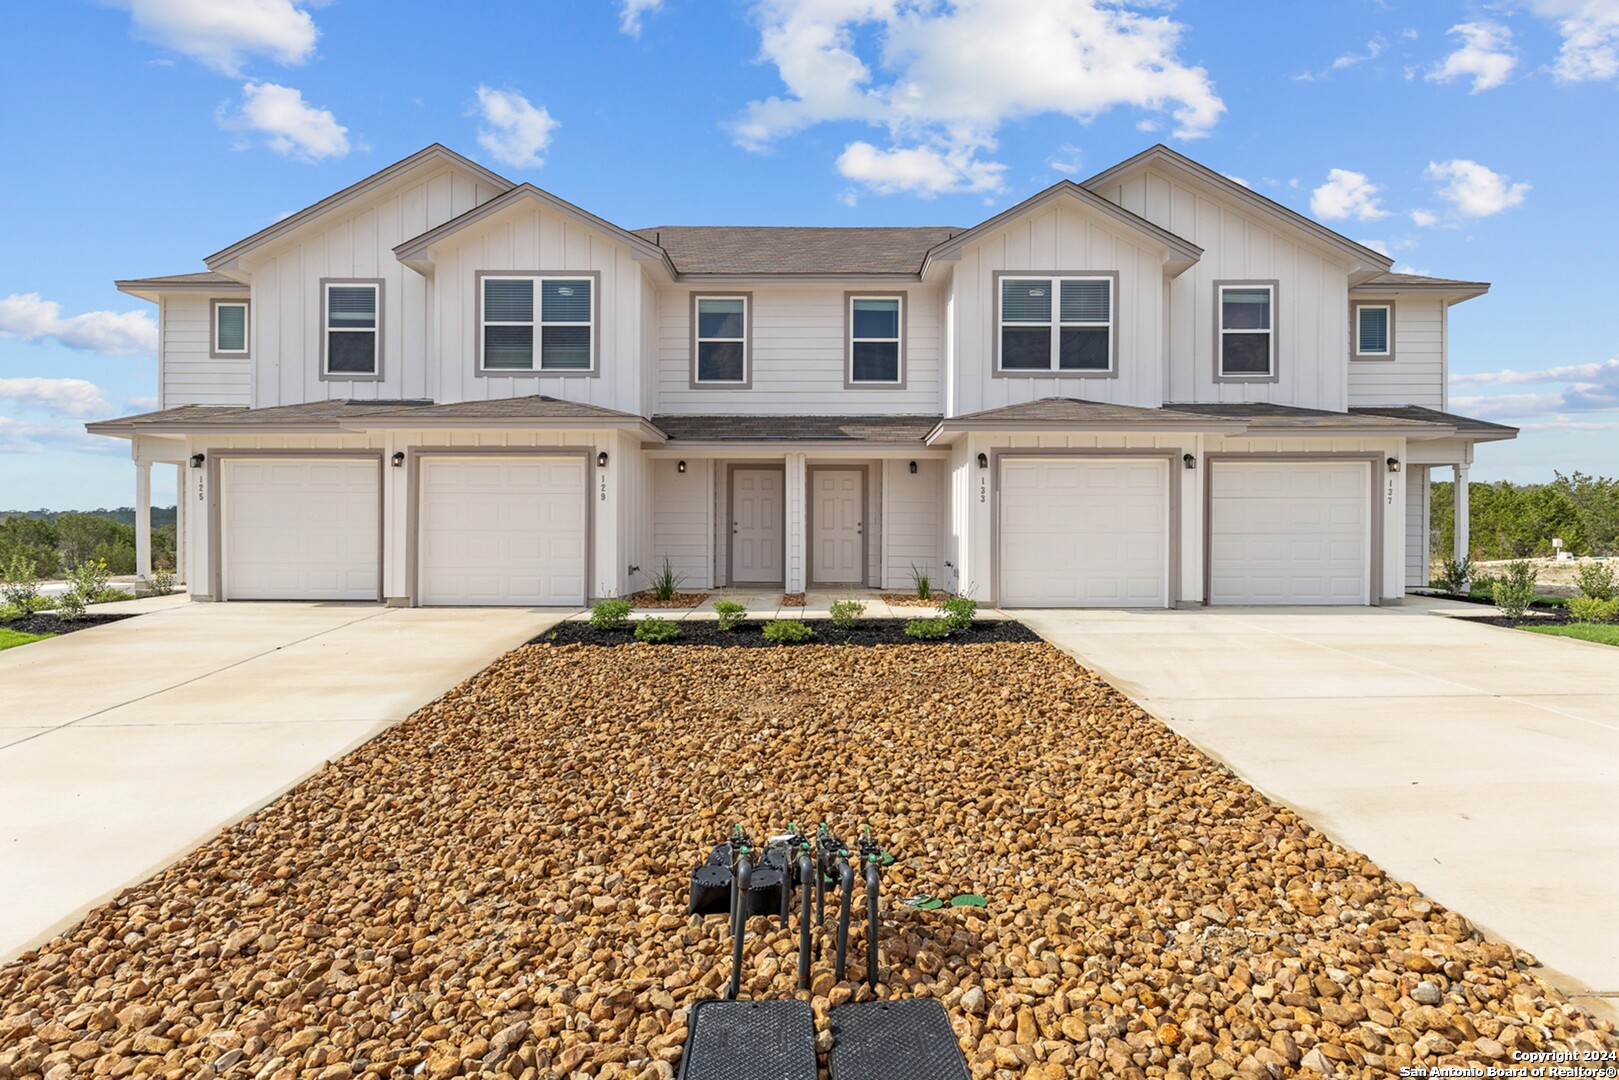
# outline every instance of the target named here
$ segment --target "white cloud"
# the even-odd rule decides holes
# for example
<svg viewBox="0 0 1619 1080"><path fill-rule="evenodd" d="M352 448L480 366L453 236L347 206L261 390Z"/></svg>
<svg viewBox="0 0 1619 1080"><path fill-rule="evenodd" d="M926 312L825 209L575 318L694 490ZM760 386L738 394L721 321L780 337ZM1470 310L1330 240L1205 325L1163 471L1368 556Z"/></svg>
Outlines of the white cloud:
<svg viewBox="0 0 1619 1080"><path fill-rule="evenodd" d="M1364 221L1382 218L1389 214L1379 206L1377 194L1383 188L1370 182L1364 173L1341 169L1331 169L1327 182L1313 190L1311 200L1311 209L1316 216L1328 220L1355 219Z"/></svg>
<svg viewBox="0 0 1619 1080"><path fill-rule="evenodd" d="M1454 159L1444 162L1430 162L1425 174L1429 179L1442 184L1437 190L1438 196L1453 204L1460 214L1471 217L1487 217L1522 204L1531 185L1525 182L1510 183L1509 178L1473 161L1465 159Z"/></svg>
<svg viewBox="0 0 1619 1080"><path fill-rule="evenodd" d="M0 378L0 400L20 409L36 409L63 416L80 417L104 414L110 410L99 387L84 379L23 377L25 378Z"/></svg>
<svg viewBox="0 0 1619 1080"><path fill-rule="evenodd" d="M535 106L516 90L498 90L480 84L477 90L479 114L484 123L477 135L479 144L498 162L517 168L538 168L542 166L544 154L559 123L553 119L543 105Z"/></svg>
<svg viewBox="0 0 1619 1080"><path fill-rule="evenodd" d="M38 293L12 294L0 300L0 335L16 337L29 341L54 340L67 348L109 355L155 353L158 345L158 331L154 320L144 311L116 312L101 310L63 318L60 303L44 300Z"/></svg>
<svg viewBox="0 0 1619 1080"><path fill-rule="evenodd" d="M760 58L778 69L786 94L751 103L731 128L738 143L755 151L822 122L857 121L887 130L887 149L860 140L845 146L839 168L868 173L883 189L926 193L984 190L990 176L998 186L1003 167L981 157L995 149L999 130L1007 121L1055 112L1085 123L1118 106L1171 115L1181 139L1207 134L1225 109L1205 71L1178 58L1182 25L1165 16L1099 0L960 0L952 5L911 0L754 0L752 11L761 36Z"/></svg>
<svg viewBox="0 0 1619 1080"><path fill-rule="evenodd" d="M1361 63L1375 59L1388 49L1389 43L1386 37L1379 34L1368 40L1365 53L1350 52L1339 56L1330 64L1333 70L1343 70Z"/></svg>
<svg viewBox="0 0 1619 1080"><path fill-rule="evenodd" d="M641 31L643 16L654 13L661 8L663 0L620 0L621 16L620 31L628 35L638 37Z"/></svg>
<svg viewBox="0 0 1619 1080"><path fill-rule="evenodd" d="M138 36L185 55L227 75L238 76L247 57L261 56L283 65L303 64L312 56L319 33L307 9L309 0L109 0L113 5L129 11Z"/></svg>
<svg viewBox="0 0 1619 1080"><path fill-rule="evenodd" d="M1387 257L1393 258L1393 253L1386 241L1373 239L1360 239L1358 243Z"/></svg>
<svg viewBox="0 0 1619 1080"><path fill-rule="evenodd" d="M1083 152L1081 148L1070 144L1065 144L1057 149L1056 154L1046 160L1052 169L1066 175L1076 175L1082 170Z"/></svg>
<svg viewBox="0 0 1619 1080"><path fill-rule="evenodd" d="M1586 382L1607 380L1619 384L1619 357L1602 362L1559 366L1535 371L1520 372L1513 369L1490 372L1453 374L1449 380L1452 385L1519 385L1552 382L1582 381Z"/></svg>
<svg viewBox="0 0 1619 1080"><path fill-rule="evenodd" d="M1536 14L1555 21L1563 41L1558 58L1552 68L1555 77L1564 82L1598 81L1619 78L1619 0L1530 0L1529 6Z"/></svg>
<svg viewBox="0 0 1619 1080"><path fill-rule="evenodd" d="M1462 44L1427 73L1428 81L1447 83L1464 76L1472 79L1472 94L1503 85L1517 64L1517 55L1513 48L1511 31L1504 25L1485 19L1454 25L1448 33L1459 38Z"/></svg>
<svg viewBox="0 0 1619 1080"><path fill-rule="evenodd" d="M1410 217L1414 225L1421 227L1430 227L1436 224L1438 220L1437 215L1430 211L1425 209L1416 209L1410 212Z"/></svg>
<svg viewBox="0 0 1619 1080"><path fill-rule="evenodd" d="M1452 404L1460 410L1483 417L1527 418L1577 416L1611 413L1619 409L1619 356L1602 362L1562 365L1525 372L1508 369L1492 372L1453 374L1450 379L1452 386L1509 387L1543 384L1562 384L1561 389L1540 391L1453 397Z"/></svg>
<svg viewBox="0 0 1619 1080"><path fill-rule="evenodd" d="M252 133L263 136L265 144L276 153L311 163L327 158L341 158L352 150L347 128L338 123L331 112L306 103L299 90L271 83L250 81L243 85L241 108L233 113L223 109L217 115L218 123L227 130Z"/></svg>
<svg viewBox="0 0 1619 1080"><path fill-rule="evenodd" d="M90 435L84 428L82 420L46 419L21 419L0 415L0 454L40 454L51 448L120 456L127 460L128 446L120 440Z"/></svg>

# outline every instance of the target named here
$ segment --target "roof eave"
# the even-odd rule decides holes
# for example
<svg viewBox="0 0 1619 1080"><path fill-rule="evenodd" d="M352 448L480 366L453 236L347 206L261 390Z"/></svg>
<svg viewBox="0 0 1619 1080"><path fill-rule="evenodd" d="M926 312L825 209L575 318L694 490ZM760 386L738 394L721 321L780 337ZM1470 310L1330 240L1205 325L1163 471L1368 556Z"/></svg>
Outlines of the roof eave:
<svg viewBox="0 0 1619 1080"><path fill-rule="evenodd" d="M337 422L341 430L358 432L398 429L402 428L426 430L556 430L560 429L583 430L600 430L607 429L639 431L648 438L661 440L667 438L662 432L643 419L634 416L612 417L485 417L479 418L459 417L413 417L406 412L362 420L347 418Z"/></svg>
<svg viewBox="0 0 1619 1080"><path fill-rule="evenodd" d="M820 453L841 451L864 453L874 453L890 449L897 456L925 451L924 437L911 440L819 439L785 439L775 438L753 439L700 439L684 440L670 437L658 448L673 453L708 454L774 454L784 452L813 451Z"/></svg>
<svg viewBox="0 0 1619 1080"><path fill-rule="evenodd" d="M1396 437L1416 439L1445 438L1456 435L1456 428L1447 425L1418 423L1378 425L1370 424L1266 424L1262 418L1250 422L1243 437L1320 437L1347 438L1362 437L1375 438Z"/></svg>
<svg viewBox="0 0 1619 1080"><path fill-rule="evenodd" d="M1172 434L1190 431L1209 434L1242 435L1249 426L1247 422L1220 418L1198 417L1181 420L1166 417L1140 420L1103 420L1081 421L1058 419L999 420L992 417L977 420L967 416L943 420L926 438L928 445L953 441L958 436L972 433L1085 431L1121 432L1151 434Z"/></svg>
<svg viewBox="0 0 1619 1080"><path fill-rule="evenodd" d="M215 295L248 295L251 289L247 284L238 282L222 283L170 283L152 282L146 279L123 279L112 282L117 291L156 303L163 293L185 293Z"/></svg>
<svg viewBox="0 0 1619 1080"><path fill-rule="evenodd" d="M1491 287L1489 283L1475 283L1454 282L1444 283L1368 283L1352 286L1351 293L1357 297L1384 297L1395 298L1400 294L1418 293L1447 300L1454 304L1485 295L1489 292Z"/></svg>

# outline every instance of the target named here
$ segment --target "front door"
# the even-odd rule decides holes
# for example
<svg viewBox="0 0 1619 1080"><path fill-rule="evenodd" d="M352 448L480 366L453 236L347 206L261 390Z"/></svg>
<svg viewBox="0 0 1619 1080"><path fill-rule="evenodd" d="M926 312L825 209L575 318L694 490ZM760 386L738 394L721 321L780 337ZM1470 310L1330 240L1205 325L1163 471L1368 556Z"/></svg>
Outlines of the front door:
<svg viewBox="0 0 1619 1080"><path fill-rule="evenodd" d="M779 469L737 469L732 472L731 485L732 522L730 578L733 584L780 584L784 582L784 472Z"/></svg>
<svg viewBox="0 0 1619 1080"><path fill-rule="evenodd" d="M811 544L812 552L811 581L816 584L859 584L865 581L864 514L864 472L859 469L816 469L811 472Z"/></svg>

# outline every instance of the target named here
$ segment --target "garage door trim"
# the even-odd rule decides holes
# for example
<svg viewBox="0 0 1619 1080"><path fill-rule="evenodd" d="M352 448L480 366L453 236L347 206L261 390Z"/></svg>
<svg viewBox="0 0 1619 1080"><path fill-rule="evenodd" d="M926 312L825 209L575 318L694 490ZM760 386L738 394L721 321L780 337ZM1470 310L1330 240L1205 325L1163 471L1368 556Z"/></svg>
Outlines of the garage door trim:
<svg viewBox="0 0 1619 1080"><path fill-rule="evenodd" d="M406 584L408 604L412 607L420 606L420 584L419 579L421 488L422 474L421 459L425 457L578 457L585 464L585 556L586 598L588 602L594 577L595 507L598 489L591 481L590 457L597 452L594 447L446 447L410 447L406 452L407 488Z"/></svg>
<svg viewBox="0 0 1619 1080"><path fill-rule="evenodd" d="M383 450L301 448L297 449L213 449L204 451L207 489L212 494L207 503L208 527L209 581L213 595L196 598L226 600L224 588L222 462L226 460L331 459L373 459L378 468L378 546L377 550L378 584L377 600L384 599L384 540L387 526L384 510L386 479L384 465L385 455ZM179 492L177 497L186 497L186 492Z"/></svg>
<svg viewBox="0 0 1619 1080"><path fill-rule="evenodd" d="M1219 452L1206 454L1204 458L1208 472L1203 485L1203 606L1210 606L1212 593L1213 470L1220 462L1317 463L1334 462L1367 464L1369 469L1370 526L1369 531L1369 586L1367 604L1375 606L1383 600L1384 497L1388 494L1388 480L1379 481L1387 454L1355 452L1254 452Z"/></svg>
<svg viewBox="0 0 1619 1080"><path fill-rule="evenodd" d="M1180 595L1181 569L1181 483L1177 478L1177 463L1184 453L1184 449L1074 448L1033 448L995 449L990 450L991 500L991 574L995 594L989 602L993 605L1000 603L1001 579L1001 491L1002 461L1006 459L1129 459L1163 461L1167 463L1168 486L1168 606L1174 608Z"/></svg>

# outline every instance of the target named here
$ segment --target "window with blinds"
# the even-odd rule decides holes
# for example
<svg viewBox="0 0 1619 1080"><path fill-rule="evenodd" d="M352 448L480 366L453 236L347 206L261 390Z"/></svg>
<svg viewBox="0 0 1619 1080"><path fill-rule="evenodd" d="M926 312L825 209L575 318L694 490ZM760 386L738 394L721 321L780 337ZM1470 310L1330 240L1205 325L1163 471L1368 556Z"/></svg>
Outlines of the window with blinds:
<svg viewBox="0 0 1619 1080"><path fill-rule="evenodd" d="M1392 353L1392 305L1380 304L1362 304L1356 308L1356 342L1355 355L1362 358L1375 357L1389 357Z"/></svg>
<svg viewBox="0 0 1619 1080"><path fill-rule="evenodd" d="M748 382L748 296L696 296L694 300L695 333L694 383L746 386Z"/></svg>
<svg viewBox="0 0 1619 1080"><path fill-rule="evenodd" d="M1000 279L999 370L1004 373L1063 372L1078 374L1111 374L1114 369L1114 278L1110 276L1081 276L1041 277L1007 276Z"/></svg>
<svg viewBox="0 0 1619 1080"><path fill-rule="evenodd" d="M1219 302L1218 371L1223 378L1269 378L1275 374L1274 319L1275 286L1269 284L1226 284L1217 286Z"/></svg>
<svg viewBox="0 0 1619 1080"><path fill-rule="evenodd" d="M485 276L481 278L480 370L491 373L528 372L588 373L594 369L594 281L590 278L535 276Z"/></svg>
<svg viewBox="0 0 1619 1080"><path fill-rule="evenodd" d="M248 303L244 301L221 301L213 303L213 333L211 353L215 356L245 356L248 352Z"/></svg>
<svg viewBox="0 0 1619 1080"><path fill-rule="evenodd" d="M851 296L849 300L849 383L897 385L902 382L901 358L902 354L903 298L898 296L880 297Z"/></svg>
<svg viewBox="0 0 1619 1080"><path fill-rule="evenodd" d="M375 376L379 373L380 311L380 284L373 282L326 282L325 287L325 372L332 376Z"/></svg>

